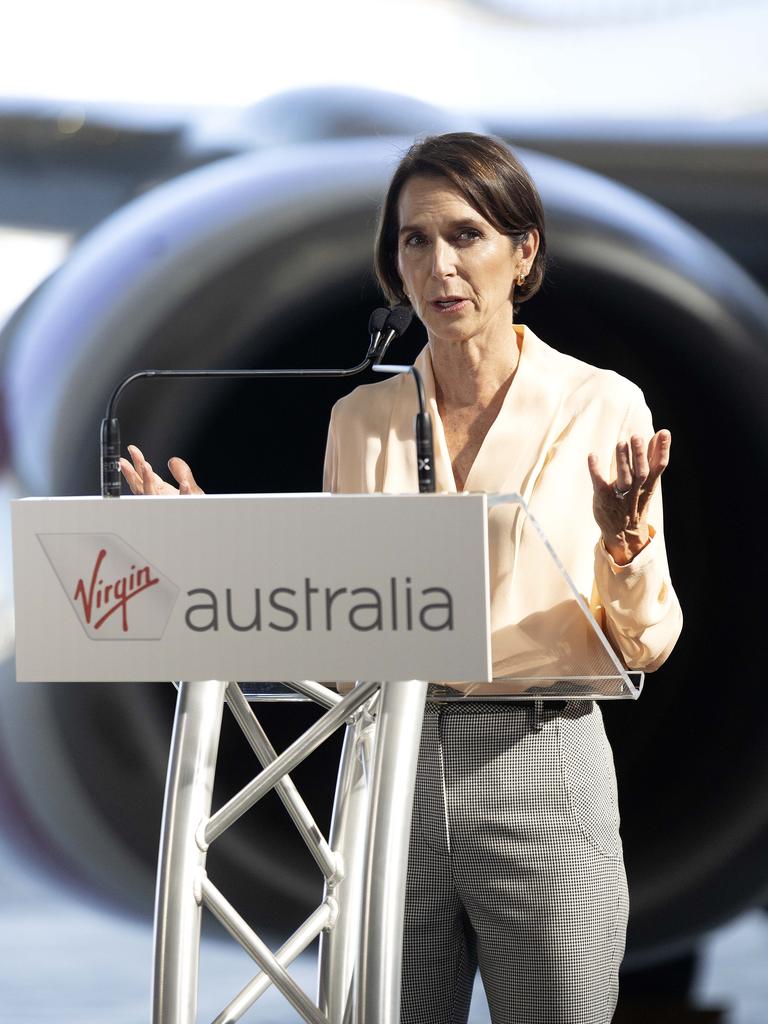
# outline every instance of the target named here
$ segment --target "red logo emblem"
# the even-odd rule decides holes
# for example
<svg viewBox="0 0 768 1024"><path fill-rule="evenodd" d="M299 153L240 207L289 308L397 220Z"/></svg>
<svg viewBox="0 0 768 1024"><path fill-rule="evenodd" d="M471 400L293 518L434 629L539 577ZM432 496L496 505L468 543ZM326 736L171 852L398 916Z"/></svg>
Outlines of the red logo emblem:
<svg viewBox="0 0 768 1024"><path fill-rule="evenodd" d="M121 613L122 632L128 632L128 620L127 609L128 601L152 586L157 585L160 581L158 577L152 577L150 565L139 568L132 564L130 576L123 576L106 583L100 577L102 564L107 555L107 549L101 548L96 559L87 588L83 578L78 579L74 595L75 601L81 601L85 622L97 631L116 611ZM99 616L94 622L94 611Z"/></svg>
<svg viewBox="0 0 768 1024"><path fill-rule="evenodd" d="M134 639L157 639L162 636L178 594L178 588L141 554L115 534L39 534L38 538L81 624L91 639L129 640Z"/></svg>

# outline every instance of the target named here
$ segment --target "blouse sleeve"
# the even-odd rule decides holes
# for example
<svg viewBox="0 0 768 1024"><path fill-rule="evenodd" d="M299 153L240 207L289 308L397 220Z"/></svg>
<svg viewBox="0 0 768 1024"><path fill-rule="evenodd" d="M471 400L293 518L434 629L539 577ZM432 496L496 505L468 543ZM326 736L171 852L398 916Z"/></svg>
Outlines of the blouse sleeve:
<svg viewBox="0 0 768 1024"><path fill-rule="evenodd" d="M338 443L335 419L336 405L331 412L326 444L323 477L323 491L332 493L338 491Z"/></svg>
<svg viewBox="0 0 768 1024"><path fill-rule="evenodd" d="M597 593L593 595L593 603L602 606L606 633L615 649L628 668L651 672L663 664L673 648L682 629L682 611L671 582L664 541L661 484L660 480L651 499L648 517L652 540L626 565L616 564L600 539L595 549L595 586ZM647 442L654 433L651 415L639 391L627 414L619 440L629 440L632 434L640 434Z"/></svg>

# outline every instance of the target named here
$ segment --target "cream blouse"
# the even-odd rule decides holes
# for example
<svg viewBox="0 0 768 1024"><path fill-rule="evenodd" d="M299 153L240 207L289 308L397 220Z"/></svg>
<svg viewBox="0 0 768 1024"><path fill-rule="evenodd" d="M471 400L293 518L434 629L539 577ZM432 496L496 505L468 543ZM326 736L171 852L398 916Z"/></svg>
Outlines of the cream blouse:
<svg viewBox="0 0 768 1024"><path fill-rule="evenodd" d="M488 431L465 482L465 490L521 494L536 517L618 655L628 668L652 671L665 661L681 632L682 613L670 579L664 541L661 489L657 486L648 511L653 540L626 566L616 564L604 547L592 511L592 484L587 465L587 453L596 451L604 468L610 463L615 474L615 445L637 432L648 442L653 433L652 418L639 388L613 371L600 369L550 348L525 325L514 325L522 348L518 368L497 417ZM326 451L324 489L342 493L410 493L418 490L413 424L417 408L416 389L410 374L401 374L377 383L359 387L336 403L332 411ZM569 629L568 617L573 614L553 591L553 577L540 572L540 550L512 518L494 517L498 525L489 531L492 644L495 676L512 652L508 647L516 622L542 617L552 638ZM422 374L434 428L436 491L457 492L438 408L429 347L424 348L415 364Z"/></svg>

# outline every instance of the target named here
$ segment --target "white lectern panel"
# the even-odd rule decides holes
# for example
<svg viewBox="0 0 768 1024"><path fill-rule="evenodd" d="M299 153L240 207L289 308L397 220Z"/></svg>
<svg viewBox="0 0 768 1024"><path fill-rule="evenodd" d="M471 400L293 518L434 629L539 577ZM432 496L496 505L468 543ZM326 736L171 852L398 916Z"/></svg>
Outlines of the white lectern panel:
<svg viewBox="0 0 768 1024"><path fill-rule="evenodd" d="M13 502L17 677L21 681L158 681L172 679L365 679L488 680L491 676L487 566L486 495L339 496L311 495L30 499Z"/></svg>

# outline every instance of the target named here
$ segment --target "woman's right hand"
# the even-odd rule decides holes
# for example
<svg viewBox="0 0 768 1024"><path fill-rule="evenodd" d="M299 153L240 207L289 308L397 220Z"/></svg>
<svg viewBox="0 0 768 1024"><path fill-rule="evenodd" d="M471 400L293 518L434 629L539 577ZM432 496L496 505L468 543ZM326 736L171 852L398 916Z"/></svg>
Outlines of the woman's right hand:
<svg viewBox="0 0 768 1024"><path fill-rule="evenodd" d="M182 495L206 493L196 484L191 470L187 463L177 457L170 458L168 468L178 484L178 488L166 482L154 472L150 463L146 461L141 451L134 445L129 445L128 450L133 464L124 458L119 459L121 470L133 494L150 495L178 494Z"/></svg>

